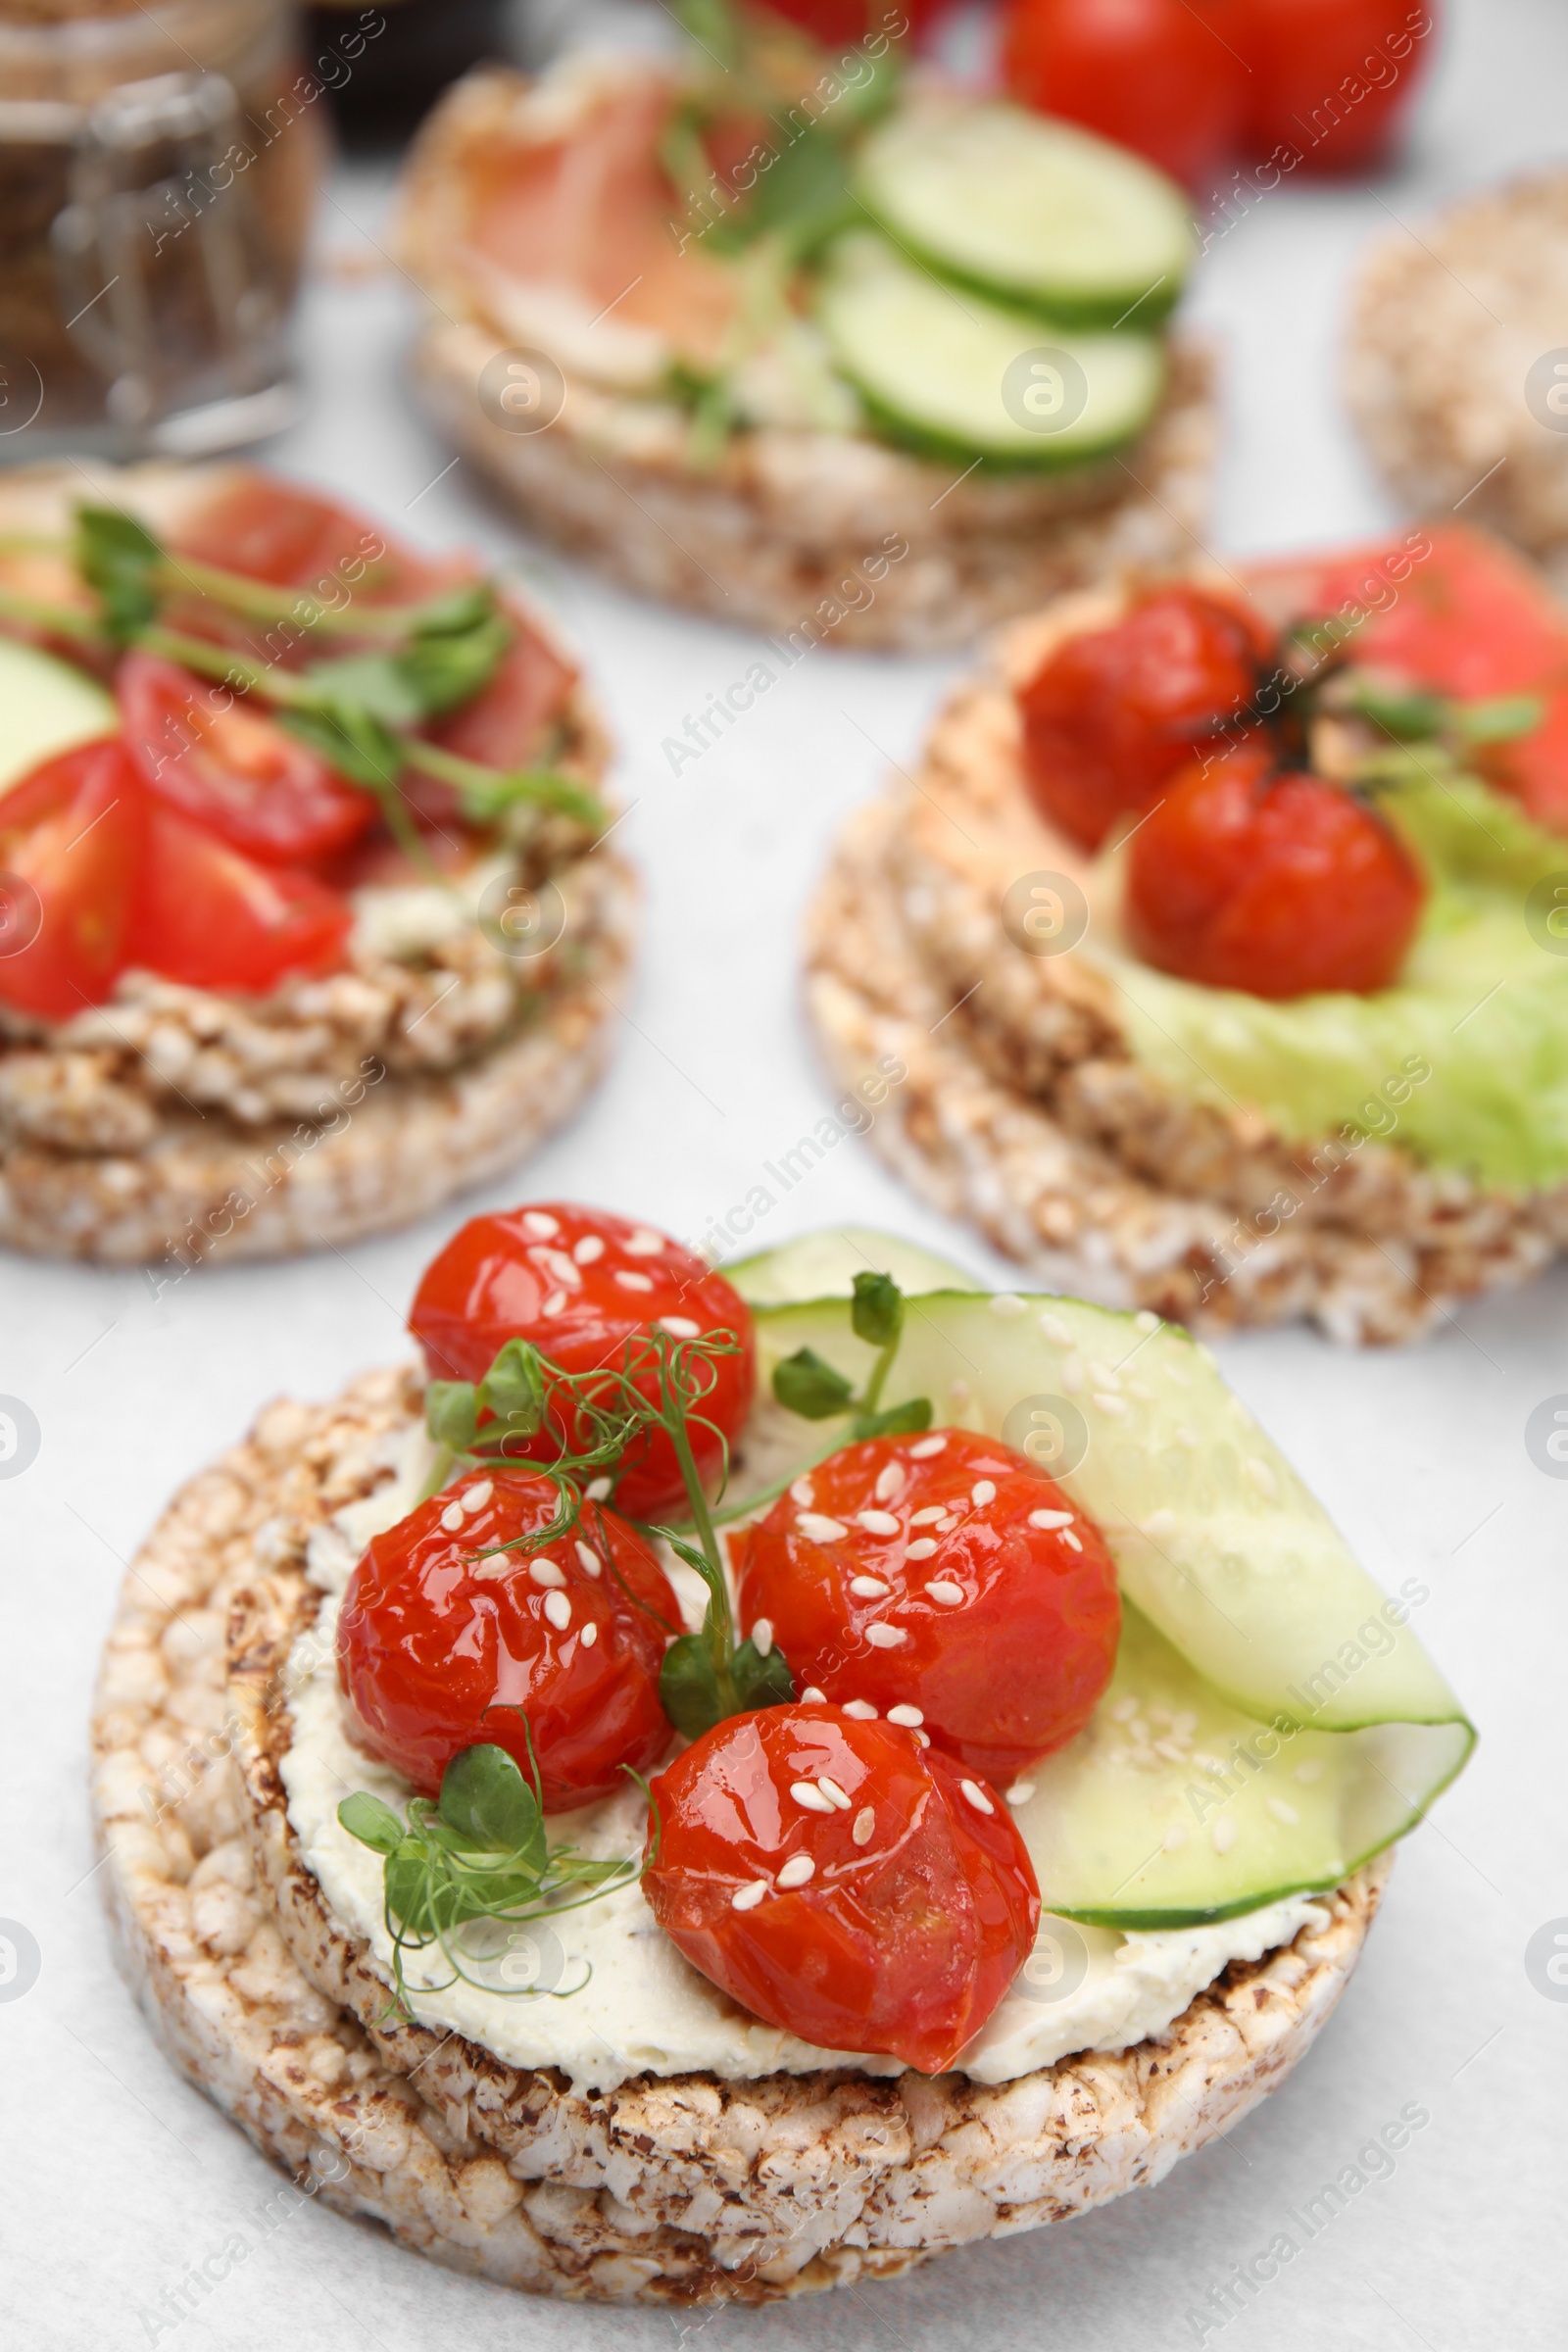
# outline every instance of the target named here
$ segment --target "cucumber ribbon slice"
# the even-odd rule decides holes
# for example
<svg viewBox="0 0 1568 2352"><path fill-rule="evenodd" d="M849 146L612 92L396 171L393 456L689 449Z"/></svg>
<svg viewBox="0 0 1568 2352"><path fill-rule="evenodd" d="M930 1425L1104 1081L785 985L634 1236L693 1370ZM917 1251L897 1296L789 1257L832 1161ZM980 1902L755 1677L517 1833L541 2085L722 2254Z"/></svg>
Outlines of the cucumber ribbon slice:
<svg viewBox="0 0 1568 2352"><path fill-rule="evenodd" d="M1226 1386L1207 1351L1180 1328L1064 1298L943 1291L910 1298L883 1403L929 1396L935 1423L982 1429L1030 1454L1098 1524L1117 1564L1126 1616L1115 1674L1087 1732L1030 1776L1035 1792L1018 1810L1049 1910L1123 1930L1200 1924L1337 1884L1411 1827L1465 1762L1476 1737L1457 1700L1409 1627L1411 1599L1385 1597L1279 1449ZM806 1346L857 1382L869 1352L853 1334L847 1298L757 1306L760 1393L769 1396L773 1364ZM755 1414L738 1494L830 1449L831 1430L795 1421L768 1402ZM775 1298L790 1286L789 1252L750 1261Z"/></svg>

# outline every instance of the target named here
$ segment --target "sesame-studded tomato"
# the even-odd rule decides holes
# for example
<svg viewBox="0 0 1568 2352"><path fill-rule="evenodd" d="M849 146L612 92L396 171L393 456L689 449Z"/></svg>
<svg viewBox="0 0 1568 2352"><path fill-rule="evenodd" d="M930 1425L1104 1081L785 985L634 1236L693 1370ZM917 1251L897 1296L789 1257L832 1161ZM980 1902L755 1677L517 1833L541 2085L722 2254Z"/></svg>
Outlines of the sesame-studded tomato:
<svg viewBox="0 0 1568 2352"><path fill-rule="evenodd" d="M953 1428L924 1436L872 1439L847 1447L797 1480L760 1522L730 1539L742 1624L755 1640L764 1621L789 1661L799 1689L820 1693L856 1718L883 1718L925 1734L972 1768L1005 1786L1012 1775L1069 1740L1087 1722L1112 1672L1121 1622L1114 1565L1095 1525L1020 1453L985 1436Z"/></svg>
<svg viewBox="0 0 1568 2352"><path fill-rule="evenodd" d="M733 1440L747 1416L755 1386L752 1316L740 1295L699 1257L649 1226L595 1209L554 1201L472 1219L424 1271L409 1321L434 1378L480 1382L505 1343L521 1337L566 1374L624 1367L648 1350L638 1346L657 1328L679 1340L725 1333L738 1343L736 1351L713 1357L711 1388L695 1405L688 1433L699 1472L708 1481L718 1473L724 1440ZM618 1509L644 1520L684 1505L684 1490L673 1446L662 1430L637 1439L624 1459L613 1493ZM546 1429L527 1450L527 1459L554 1460L565 1442L581 1446L586 1434L575 1410L552 1402ZM638 1392L657 1399L657 1378L650 1370L639 1375Z"/></svg>
<svg viewBox="0 0 1568 2352"><path fill-rule="evenodd" d="M926 2074L950 2068L1002 2000L1033 1945L1041 1902L1030 1857L1004 1800L962 1766L892 1723L859 1721L829 1705L778 1706L721 1722L677 1757L654 1784L659 1838L651 1827L644 1891L656 1918L685 1957L723 1991L762 2020L826 2049L889 2053Z"/></svg>
<svg viewBox="0 0 1568 2352"><path fill-rule="evenodd" d="M529 1774L526 1720L540 1767L545 1812L565 1810L609 1795L625 1785L621 1766L648 1769L665 1752L671 1733L659 1701L658 1677L667 1637L681 1630L680 1610L668 1582L643 1540L616 1513L589 1504L575 1533L541 1545L537 1537L558 1511L554 1482L530 1473L483 1470L433 1497L371 1543L353 1573L338 1625L338 1670L358 1742L427 1794L437 1794L444 1768L460 1750L485 1741L504 1746Z"/></svg>

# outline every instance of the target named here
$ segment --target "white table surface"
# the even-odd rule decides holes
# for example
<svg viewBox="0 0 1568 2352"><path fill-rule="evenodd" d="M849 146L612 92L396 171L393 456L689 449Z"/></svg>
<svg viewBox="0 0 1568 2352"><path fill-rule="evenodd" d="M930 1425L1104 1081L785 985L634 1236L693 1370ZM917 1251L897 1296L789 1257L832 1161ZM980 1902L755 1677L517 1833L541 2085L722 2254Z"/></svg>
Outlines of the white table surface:
<svg viewBox="0 0 1568 2352"><path fill-rule="evenodd" d="M1564 2071L1568 2011L1526 1979L1526 1941L1568 1908L1561 1738L1568 1490L1532 1466L1522 1437L1530 1409L1568 1384L1568 1274L1472 1307L1419 1348L1350 1355L1298 1330L1224 1345L1225 1370L1326 1499L1382 1582L1419 1573L1433 1591L1416 1623L1483 1728L1477 1761L1406 1847L1357 1979L1312 2058L1235 2132L1146 2191L1070 2225L951 2256L903 2281L768 2311L679 2316L539 2304L424 2265L379 2231L309 2206L270 2231L260 2216L278 2176L165 2061L114 1968L92 1878L83 1738L96 1655L125 1560L172 1490L280 1390L316 1396L402 1350L401 1318L418 1269L458 1220L452 1209L415 1230L304 1263L199 1273L157 1301L140 1274L0 1262L0 1392L24 1397L43 1426L41 1455L0 1491L0 1912L26 1925L42 1951L38 1983L0 2009L0 2312L18 2348L242 2347L662 2348L709 2329L714 2342L795 2348L1082 2347L1116 2352L1223 2340L1227 2352L1353 2346L1455 2352L1564 2341ZM523 564L577 637L613 720L648 901L646 950L610 1078L583 1115L531 1164L466 1205L563 1194L606 1202L695 1238L822 1113L828 1095L799 1014L796 945L806 897L843 814L912 750L956 664L814 653L704 760L670 779L659 745L752 658L741 634L633 603L521 542L466 476L415 418L399 386L408 289L375 263L385 178L362 169L338 182L306 323L310 417L274 455L437 545L457 534ZM1337 407L1333 354L1346 272L1362 241L1449 192L1568 150L1568 18L1558 0L1472 0L1456 9L1406 167L1374 190L1284 185L1212 249L1191 306L1230 346L1230 423L1213 544L1246 552L1355 532L1391 515ZM1245 2311L1201 2336L1191 2313L1298 2210L1410 2102L1431 2121ZM987 1265L974 1244L906 1199L859 1142L846 1141L764 1222L765 1240L845 1217L880 1222ZM237 2230L252 2253L177 2328L142 2315Z"/></svg>

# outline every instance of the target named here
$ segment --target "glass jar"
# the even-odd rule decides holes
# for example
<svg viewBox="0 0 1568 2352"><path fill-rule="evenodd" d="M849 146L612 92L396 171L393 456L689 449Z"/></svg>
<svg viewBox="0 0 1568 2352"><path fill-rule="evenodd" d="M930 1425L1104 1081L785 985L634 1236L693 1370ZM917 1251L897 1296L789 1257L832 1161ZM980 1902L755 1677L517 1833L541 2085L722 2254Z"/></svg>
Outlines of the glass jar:
<svg viewBox="0 0 1568 2352"><path fill-rule="evenodd" d="M299 70L294 10L273 0L160 0L156 18L133 0L0 0L0 465L79 452L201 456L280 430L296 413L288 331L315 197L326 155L322 79Z"/></svg>

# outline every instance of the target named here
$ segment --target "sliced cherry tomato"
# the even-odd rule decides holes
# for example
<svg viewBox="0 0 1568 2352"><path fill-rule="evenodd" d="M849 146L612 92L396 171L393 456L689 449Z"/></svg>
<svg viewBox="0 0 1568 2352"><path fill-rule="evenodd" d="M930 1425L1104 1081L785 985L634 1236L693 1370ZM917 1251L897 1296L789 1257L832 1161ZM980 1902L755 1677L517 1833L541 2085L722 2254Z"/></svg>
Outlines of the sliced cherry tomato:
<svg viewBox="0 0 1568 2352"><path fill-rule="evenodd" d="M1196 765L1179 778L1131 842L1123 918L1131 946L1150 963L1192 981L1279 1001L1324 991L1374 992L1395 982L1418 928L1426 894L1425 878L1406 849L1380 816L1344 789L1307 773L1277 773L1267 745L1248 743L1216 761L1206 774Z"/></svg>
<svg viewBox="0 0 1568 2352"><path fill-rule="evenodd" d="M306 871L259 863L169 808L154 807L150 813L147 856L124 959L191 987L260 995L270 992L288 974L325 972L338 966L353 918L348 903Z"/></svg>
<svg viewBox="0 0 1568 2352"><path fill-rule="evenodd" d="M145 843L146 805L139 778L118 737L75 748L42 764L0 796L0 1002L44 1019L65 1019L108 999L123 965Z"/></svg>
<svg viewBox="0 0 1568 2352"><path fill-rule="evenodd" d="M740 1342L739 1352L715 1359L713 1386L695 1410L712 1429L693 1424L689 1436L700 1474L710 1480L721 1466L721 1441L737 1436L751 1403L756 1379L751 1312L736 1291L700 1258L657 1231L611 1213L558 1201L471 1219L425 1269L409 1321L435 1377L479 1382L506 1341L521 1337L567 1374L626 1365L629 1350L657 1325L678 1339L727 1332ZM673 1446L662 1430L627 1453L613 1493L619 1509L643 1520L685 1505L685 1492ZM550 1402L548 1424L526 1458L554 1460L565 1442L581 1446L586 1435L573 1410ZM657 1397L657 1381L651 1373L639 1378L639 1392Z"/></svg>
<svg viewBox="0 0 1568 2352"><path fill-rule="evenodd" d="M330 856L364 833L377 811L374 796L346 784L318 754L228 691L148 652L132 651L122 661L115 683L128 747L151 792L235 847L267 862L298 863Z"/></svg>
<svg viewBox="0 0 1568 2352"><path fill-rule="evenodd" d="M427 565L405 547L390 543L376 525L343 506L263 472L246 468L227 475L211 499L184 516L171 541L174 549L203 563L275 585L316 590L335 576L368 598L420 593L426 581L451 570Z"/></svg>
<svg viewBox="0 0 1568 2352"><path fill-rule="evenodd" d="M1003 65L1007 89L1022 103L1070 120L1132 149L1195 190L1208 193L1234 145L1242 118L1245 69L1235 49L1182 0L1014 0L1004 21ZM1205 13L1217 20L1232 13L1227 0L1210 0Z"/></svg>
<svg viewBox="0 0 1568 2352"><path fill-rule="evenodd" d="M538 759L546 728L562 711L577 674L516 609L509 607L507 616L514 631L511 645L488 684L471 700L428 730L432 740L460 756L500 769L520 766Z"/></svg>
<svg viewBox="0 0 1568 2352"><path fill-rule="evenodd" d="M338 1669L360 1743L428 1795L436 1795L444 1768L462 1748L487 1741L506 1747L528 1775L528 1732L538 1758L545 1811L562 1811L611 1795L627 1785L620 1768L649 1769L667 1748L672 1734L659 1701L658 1681L665 1642L682 1628L676 1597L648 1545L617 1514L588 1504L576 1535L538 1542L560 1507L557 1487L537 1475L485 1470L438 1494L371 1543L351 1578L338 1625Z"/></svg>
<svg viewBox="0 0 1568 2352"><path fill-rule="evenodd" d="M1042 814L1082 845L1097 849L1119 817L1142 814L1157 798L1166 780L1251 699L1266 642L1255 616L1208 592L1174 586L1143 597L1113 625L1069 636L1019 692L1027 786Z"/></svg>
<svg viewBox="0 0 1568 2352"><path fill-rule="evenodd" d="M1244 0L1224 10L1223 33L1248 70L1242 76L1242 128L1247 147L1261 161L1286 148L1297 160L1287 168L1316 172L1367 172L1388 162L1402 120L1435 54L1436 0L1412 9L1408 0ZM1200 0L1203 15L1216 24L1215 0Z"/></svg>
<svg viewBox="0 0 1568 2352"><path fill-rule="evenodd" d="M743 1627L767 1620L800 1688L816 1690L840 1706L918 1727L969 1767L1005 1785L1013 1775L1072 1739L1086 1724L1112 1672L1121 1625L1115 1567L1095 1525L1021 1454L986 1437L951 1428L930 1436L872 1439L845 1448L797 1481L760 1522L730 1538Z"/></svg>
<svg viewBox="0 0 1568 2352"><path fill-rule="evenodd" d="M1041 1902L1029 1853L1003 1798L906 1729L854 1719L829 1705L779 1706L722 1722L688 1748L654 1783L660 1840L642 1881L653 1914L685 1957L723 1991L764 2021L826 2049L889 2053L927 2074L948 2069L1002 2000L1033 1945Z"/></svg>

